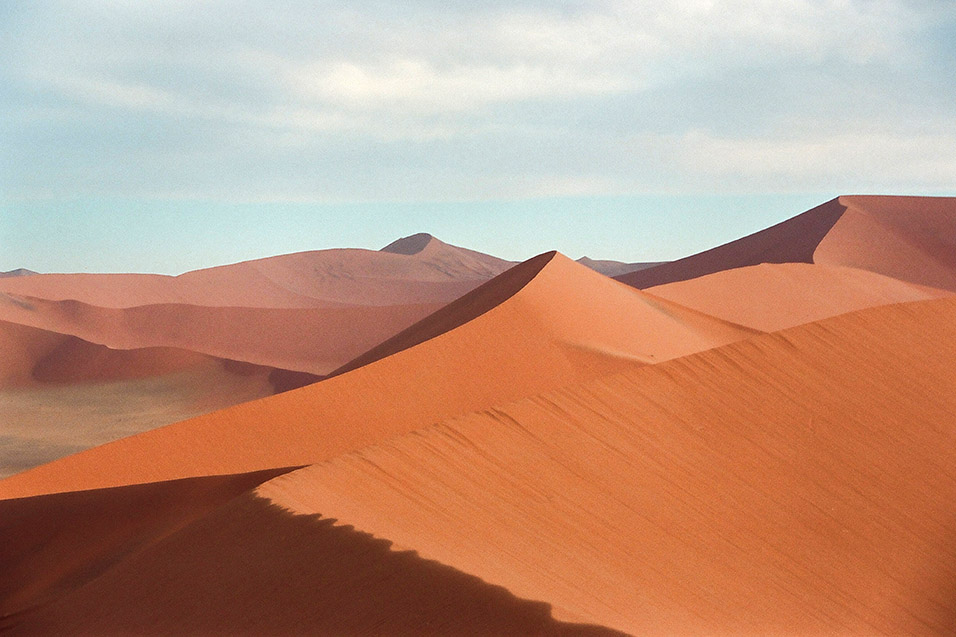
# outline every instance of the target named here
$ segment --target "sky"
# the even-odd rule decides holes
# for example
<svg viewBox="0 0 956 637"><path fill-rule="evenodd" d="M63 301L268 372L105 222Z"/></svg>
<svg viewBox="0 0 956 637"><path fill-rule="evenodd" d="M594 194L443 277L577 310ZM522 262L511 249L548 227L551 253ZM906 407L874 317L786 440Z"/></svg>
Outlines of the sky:
<svg viewBox="0 0 956 637"><path fill-rule="evenodd" d="M298 250L344 247L379 248L398 237L424 231L450 242L516 260L555 248L569 255L647 262L685 256L775 223L843 193L956 195L956 3L927 0L687 0L682 2L497 0L380 2L39 0L0 3L0 270L181 272L190 269Z"/></svg>

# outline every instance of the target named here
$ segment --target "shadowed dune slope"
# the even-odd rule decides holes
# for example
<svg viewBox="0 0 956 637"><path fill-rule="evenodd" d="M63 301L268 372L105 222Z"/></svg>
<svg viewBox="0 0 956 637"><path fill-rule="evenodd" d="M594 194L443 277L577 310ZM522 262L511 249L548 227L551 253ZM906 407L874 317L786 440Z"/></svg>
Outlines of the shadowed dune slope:
<svg viewBox="0 0 956 637"><path fill-rule="evenodd" d="M694 278L721 271L766 263L818 263L861 268L917 284L956 291L956 246L950 237L956 237L956 198L935 197L842 196L786 221L743 238L698 254L651 268L621 275L618 280L641 289Z"/></svg>
<svg viewBox="0 0 956 637"><path fill-rule="evenodd" d="M150 518L157 510L141 500L144 490L162 490L162 501L182 497L183 486L155 485L36 498L0 504L28 510L29 522L43 520L28 507L48 509L47 498L63 498L58 505L86 522L86 508L102 502L107 512L132 499L147 516L146 522L131 517L129 523L141 549L125 558L106 572L56 602L5 620L11 635L51 634L140 635L557 635L606 636L621 634L603 627L568 624L554 620L546 603L518 598L505 589L407 551L394 551L388 542L334 524L332 520L293 515L251 494L242 495L176 532L167 535L169 525L156 525ZM198 503L187 493L191 510L172 516L176 523L194 516L194 510L208 505L210 497ZM93 527L97 537L114 537L126 527ZM140 527L152 524L150 535L161 539L144 543ZM207 478L183 482L205 488ZM92 549L100 567L112 566ZM29 577L38 565L27 564ZM103 521L103 515L93 518L93 526ZM55 570L62 577L73 574Z"/></svg>
<svg viewBox="0 0 956 637"><path fill-rule="evenodd" d="M752 336L753 332L634 290L551 252L527 261L415 325L372 352L364 366L295 391L241 405L105 445L0 481L0 497L8 498L79 489L100 488L207 475L230 474L316 462L449 417L631 367L688 354Z"/></svg>
<svg viewBox="0 0 956 637"><path fill-rule="evenodd" d="M234 367L239 364L185 349L158 347L115 349L81 339L74 336L0 320L0 389L41 384L66 384L126 380L163 375L186 370L227 365ZM250 374L256 366L248 366Z"/></svg>
<svg viewBox="0 0 956 637"><path fill-rule="evenodd" d="M790 263L786 264L764 264L728 270L692 279L649 288L647 292L723 319L764 331L774 331L869 307L901 302L924 300L952 295L952 292L912 284L864 270L846 267L815 264Z"/></svg>
<svg viewBox="0 0 956 637"><path fill-rule="evenodd" d="M873 271L902 280L956 292L956 197L926 197L845 196L839 200L847 209L833 229L820 243L814 253L814 261L818 263L842 265Z"/></svg>
<svg viewBox="0 0 956 637"><path fill-rule="evenodd" d="M130 308L104 308L73 301L51 301L0 294L0 319L75 336L116 349L130 349L150 347L172 347L191 350L218 357L321 375L327 374L391 336L442 307L445 303L386 306L345 306L314 308L273 308L217 307L176 304L142 306Z"/></svg>
<svg viewBox="0 0 956 637"><path fill-rule="evenodd" d="M410 255L358 249L340 249L302 252L193 271L177 276L138 274L45 274L26 277L12 277L0 279L0 292L49 300L72 300L107 308L124 308L143 305L173 304L281 308L322 307L341 305L383 305L448 302L513 265L505 261L446 244L432 238L427 248Z"/></svg>
<svg viewBox="0 0 956 637"><path fill-rule="evenodd" d="M0 630L17 620L13 616L43 605L99 576L136 551L176 531L266 480L289 470L288 468L235 476L217 476L96 491L84 491L0 502L0 616Z"/></svg>
<svg viewBox="0 0 956 637"><path fill-rule="evenodd" d="M605 625L636 634L952 634L956 627L956 517L956 422L956 298L873 308L766 335L657 365L631 370L445 422L283 476L262 485L256 492L302 515L323 515L509 590L551 604L556 618ZM92 590L59 613L66 621L125 591L128 580L120 579Z"/></svg>

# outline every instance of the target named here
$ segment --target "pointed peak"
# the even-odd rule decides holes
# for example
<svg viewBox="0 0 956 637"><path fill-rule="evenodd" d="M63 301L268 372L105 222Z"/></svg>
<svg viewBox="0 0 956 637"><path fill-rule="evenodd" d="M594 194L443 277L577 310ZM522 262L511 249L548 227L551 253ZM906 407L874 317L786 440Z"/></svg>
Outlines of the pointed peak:
<svg viewBox="0 0 956 637"><path fill-rule="evenodd" d="M405 255L414 255L420 253L430 244L439 240L427 233L418 233L393 241L379 251Z"/></svg>

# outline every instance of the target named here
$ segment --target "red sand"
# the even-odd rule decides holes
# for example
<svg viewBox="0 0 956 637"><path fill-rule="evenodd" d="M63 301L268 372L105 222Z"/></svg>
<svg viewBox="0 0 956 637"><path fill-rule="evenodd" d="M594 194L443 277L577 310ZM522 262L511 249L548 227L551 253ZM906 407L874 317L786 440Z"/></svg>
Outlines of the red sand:
<svg viewBox="0 0 956 637"><path fill-rule="evenodd" d="M138 541L127 557L91 558L102 572L40 610L7 619L17 635L57 632L162 634L201 633L558 633L579 628L558 621L584 622L640 634L947 634L956 628L951 592L956 572L951 507L956 494L956 429L949 418L956 408L956 298L867 309L648 367L633 369L434 425L272 480L180 529L169 533L161 519L147 522L137 535L152 537L157 524L164 529L158 541ZM80 493L0 502L1 519L23 519L16 536L27 537L52 509L85 512ZM64 590L62 567L47 573L30 561L4 582L28 582L39 600ZM75 552L78 533L69 532L60 547L14 551L35 561ZM118 507L110 491L84 497Z"/></svg>
<svg viewBox="0 0 956 637"><path fill-rule="evenodd" d="M229 474L312 463L457 415L619 370L680 356L751 336L753 332L655 298L618 283L551 252L525 262L426 319L373 352L362 367L299 390L245 404L95 448L0 481L0 499L80 489L91 489L208 475Z"/></svg>
<svg viewBox="0 0 956 637"><path fill-rule="evenodd" d="M0 319L75 336L117 349L130 349L150 347L171 347L199 352L221 358L324 375L443 306L444 304L410 304L394 306L345 306L326 308L254 308L183 305L152 305L121 309L97 307L74 301L48 301L18 297L15 302L0 296Z"/></svg>
<svg viewBox="0 0 956 637"><path fill-rule="evenodd" d="M728 270L692 279L649 288L647 292L720 318L764 331L774 331L860 309L893 303L948 297L952 292L916 285L871 272L846 267L815 264L788 263L784 264L764 264Z"/></svg>
<svg viewBox="0 0 956 637"><path fill-rule="evenodd" d="M694 278L721 271L764 263L818 263L861 268L917 284L956 291L956 198L935 197L842 196L777 225L732 242L695 255L647 269L620 275L617 279L641 289Z"/></svg>
<svg viewBox="0 0 956 637"><path fill-rule="evenodd" d="M431 237L419 253L409 254L353 249L326 250L296 253L189 272L179 276L132 274L49 274L4 278L0 282L0 292L48 300L75 300L91 305L109 308L125 308L144 305L173 304L212 306L285 308L322 307L341 305L383 305L448 302L510 267L511 263L486 255L443 243Z"/></svg>

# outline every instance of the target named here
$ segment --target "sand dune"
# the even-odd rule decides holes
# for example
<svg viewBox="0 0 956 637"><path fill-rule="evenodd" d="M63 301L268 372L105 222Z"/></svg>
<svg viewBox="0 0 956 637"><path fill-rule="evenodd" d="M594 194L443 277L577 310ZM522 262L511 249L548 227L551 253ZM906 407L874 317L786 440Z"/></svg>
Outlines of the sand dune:
<svg viewBox="0 0 956 637"><path fill-rule="evenodd" d="M0 502L0 564L4 566L0 580L0 631L17 621L15 614L42 605L102 574L143 546L151 544L176 531L264 481L288 470L278 469L260 473L235 476L220 476L99 491L84 491L33 499Z"/></svg>
<svg viewBox="0 0 956 637"><path fill-rule="evenodd" d="M511 590L512 594L551 603L557 618L601 624L636 634L940 634L956 630L951 588L956 577L951 506L956 493L956 429L951 416L956 408L956 299L875 308L745 341L655 366L638 369L450 421L269 481L257 493L296 512L335 520ZM98 596L123 589L118 583L88 592L89 600L63 614L90 612Z"/></svg>
<svg viewBox="0 0 956 637"><path fill-rule="evenodd" d="M16 635L68 632L76 634L327 635L619 635L603 627L575 625L553 620L545 603L517 598L508 591L441 564L389 549L389 543L330 523L291 515L255 496L243 495L172 534L169 528L193 517L234 485L236 477L220 487L218 477L176 482L48 497L0 503L0 533L6 535L2 516L12 508L27 527L51 521L48 510L62 510L65 517L87 523L96 540L135 537L135 549L119 557L103 551L101 545L64 546L66 551L81 551L103 574L96 580L57 564L52 572L60 581L38 580L35 574L50 569L48 564L27 560L19 563L16 581L30 584L33 602L61 593L68 578L78 577L87 584L79 591L96 591L105 577L109 596L94 608L85 608L86 596L75 602L68 595L63 601L1 620ZM127 522L116 528L99 522L118 510ZM181 499L190 503L185 514L169 504ZM2 609L23 608L26 604L13 597ZM129 584L114 597L113 586L118 579ZM22 548L20 554L35 555L37 542ZM159 491L162 505L158 507L147 501ZM198 502L191 491L200 489L203 499ZM66 622L60 612L77 612ZM220 493L207 494L209 481ZM218 565L214 570L203 569L209 561ZM99 514L87 522L89 509ZM173 523L161 518L170 512ZM157 612L142 612L148 606Z"/></svg>
<svg viewBox="0 0 956 637"><path fill-rule="evenodd" d="M725 270L767 263L818 263L860 268L918 284L956 291L956 198L932 197L841 196L782 223L713 249L655 267L621 275L617 279L640 289L686 280Z"/></svg>
<svg viewBox="0 0 956 637"><path fill-rule="evenodd" d="M104 308L73 301L49 301L0 294L0 319L71 335L116 349L131 349L151 347L170 347L195 351L217 357L321 375L328 373L391 336L442 307L446 303L387 306L346 306L326 308L266 308L216 307L174 304L141 306L132 308Z"/></svg>
<svg viewBox="0 0 956 637"><path fill-rule="evenodd" d="M106 308L125 308L144 305L175 304L217 306L283 308L324 307L340 305L383 305L448 302L511 266L509 262L444 243L430 236L427 245L416 253L400 254L393 251L342 249L302 252L193 271L177 276L138 274L51 274L4 278L0 283L0 292L46 300L72 300Z"/></svg>
<svg viewBox="0 0 956 637"><path fill-rule="evenodd" d="M639 634L942 634L956 628L951 599L956 563L951 544L956 429L948 424L956 404L952 383L956 358L956 299L875 307L651 366L632 369L444 422L273 479L174 532L163 521L146 521L137 535L161 539L137 542L129 554L104 560L95 545L91 551L100 575L70 589L61 566L47 579L34 560L74 550L74 532L60 539L62 549L13 551L28 556L5 582L28 583L34 599L60 599L6 620L15 635L73 631L95 634L382 632L392 634L505 633L601 633L603 627ZM54 509L85 519L86 499L108 510L162 485L137 487L0 502L22 539ZM25 608L24 600L8 596L7 611ZM100 514L85 524L102 524Z"/></svg>
<svg viewBox="0 0 956 637"><path fill-rule="evenodd" d="M680 356L751 336L753 332L636 291L551 252L527 261L439 311L359 359L363 366L299 390L241 405L105 445L0 481L0 497L7 498L79 489L91 489L207 475L238 473L315 462L446 418L615 371Z"/></svg>
<svg viewBox="0 0 956 637"><path fill-rule="evenodd" d="M626 273L655 267L662 264L664 262L650 262L628 263L611 260L604 260L592 259L586 256L577 259L577 262L589 268L607 276L615 277Z"/></svg>
<svg viewBox="0 0 956 637"><path fill-rule="evenodd" d="M764 331L775 331L856 310L888 304L950 296L952 292L912 284L864 270L852 268L817 264L788 263L784 264L764 264L728 270L692 279L649 288L647 292L723 319Z"/></svg>

